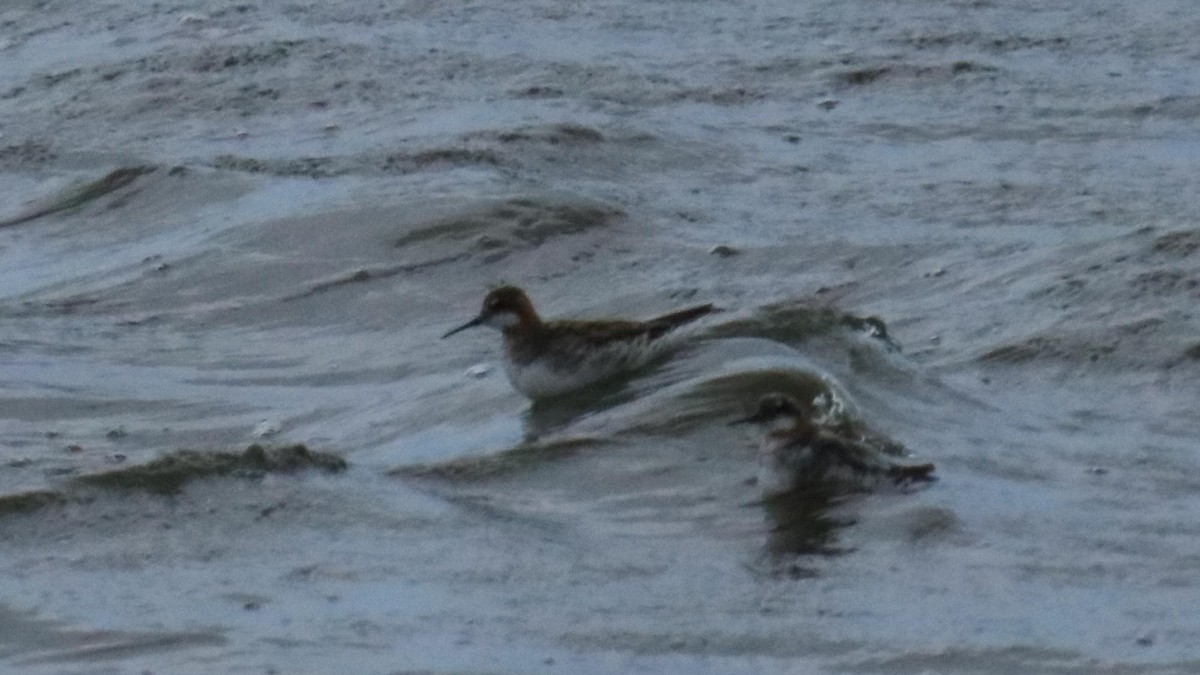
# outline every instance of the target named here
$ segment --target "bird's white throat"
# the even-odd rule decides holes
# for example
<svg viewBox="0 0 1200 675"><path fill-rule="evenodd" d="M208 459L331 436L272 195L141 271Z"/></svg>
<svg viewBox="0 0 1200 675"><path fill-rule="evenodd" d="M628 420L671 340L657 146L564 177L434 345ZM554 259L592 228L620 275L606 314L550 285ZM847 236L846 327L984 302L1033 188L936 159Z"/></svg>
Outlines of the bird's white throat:
<svg viewBox="0 0 1200 675"><path fill-rule="evenodd" d="M497 330L503 330L515 326L520 322L520 318L516 313L507 311L501 311L490 314L483 322L486 325Z"/></svg>

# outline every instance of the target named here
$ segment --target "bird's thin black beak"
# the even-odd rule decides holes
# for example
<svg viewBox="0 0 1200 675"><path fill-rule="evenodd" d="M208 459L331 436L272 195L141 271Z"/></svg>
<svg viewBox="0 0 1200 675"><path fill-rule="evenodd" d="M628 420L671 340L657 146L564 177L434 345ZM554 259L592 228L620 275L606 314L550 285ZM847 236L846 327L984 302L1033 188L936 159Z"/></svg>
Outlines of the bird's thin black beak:
<svg viewBox="0 0 1200 675"><path fill-rule="evenodd" d="M444 339L459 332L482 324L486 319L485 315L480 315L460 326L451 330L443 335L441 339Z"/></svg>

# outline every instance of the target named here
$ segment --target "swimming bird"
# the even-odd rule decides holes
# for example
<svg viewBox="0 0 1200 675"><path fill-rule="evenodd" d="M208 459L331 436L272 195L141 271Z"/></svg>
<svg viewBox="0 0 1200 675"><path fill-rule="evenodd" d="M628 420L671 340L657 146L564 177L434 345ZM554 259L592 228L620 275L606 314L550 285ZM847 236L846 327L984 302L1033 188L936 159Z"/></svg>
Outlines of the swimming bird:
<svg viewBox="0 0 1200 675"><path fill-rule="evenodd" d="M808 485L830 484L866 489L884 479L898 484L936 480L932 475L934 464L906 464L865 442L817 425L809 408L790 397L779 393L773 393L761 397L754 415L733 421L730 425L757 423L767 426L770 431L761 443L759 484L767 495L780 494Z"/></svg>
<svg viewBox="0 0 1200 675"><path fill-rule="evenodd" d="M670 345L668 338L676 329L716 310L712 304L699 305L643 321L617 320L580 321L568 320L542 321L525 291L513 286L504 286L487 293L478 316L443 335L443 339L469 328L485 325L502 331L505 349L505 371L514 388L530 399L542 399L571 391L643 365Z"/></svg>

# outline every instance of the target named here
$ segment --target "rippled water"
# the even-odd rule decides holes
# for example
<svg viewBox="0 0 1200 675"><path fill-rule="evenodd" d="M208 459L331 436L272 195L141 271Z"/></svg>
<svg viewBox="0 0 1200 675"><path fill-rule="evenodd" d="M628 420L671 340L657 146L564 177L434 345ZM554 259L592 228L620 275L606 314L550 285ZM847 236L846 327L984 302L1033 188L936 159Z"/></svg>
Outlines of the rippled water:
<svg viewBox="0 0 1200 675"><path fill-rule="evenodd" d="M1200 234L1196 220L1199 13L1187 2L1040 3L899 1L804 3L448 3L267 5L15 2L0 9L0 567L0 662L20 672L1056 672L1187 672L1200 669L1196 424ZM566 401L532 405L513 392L499 367L499 336L485 330L438 338L475 314L486 288L501 282L525 286L545 316L648 317L703 301L721 306L670 359ZM850 419L937 464L940 480L926 489L762 501L753 483L755 433L725 426L768 390L830 397ZM268 462L250 444L292 452ZM888 340L870 334L867 316L884 321Z"/></svg>

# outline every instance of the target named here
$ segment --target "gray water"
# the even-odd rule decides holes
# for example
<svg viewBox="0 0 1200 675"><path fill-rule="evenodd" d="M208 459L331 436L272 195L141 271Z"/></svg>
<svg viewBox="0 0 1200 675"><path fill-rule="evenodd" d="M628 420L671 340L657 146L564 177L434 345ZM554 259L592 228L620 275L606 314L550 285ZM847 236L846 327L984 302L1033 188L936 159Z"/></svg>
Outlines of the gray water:
<svg viewBox="0 0 1200 675"><path fill-rule="evenodd" d="M1200 174L1200 12L1189 2L758 2L444 3L5 3L0 13L0 246L0 663L15 673L532 672L1171 673L1200 671L1200 462L1196 454L1200 244L1195 177ZM437 339L473 315L489 286L521 284L547 317L646 317L705 301L724 308L669 359L575 400L531 407L503 378L498 335L483 330ZM725 426L764 392L829 393L856 420L938 466L939 481L926 489L764 503L753 485L755 433ZM347 469L274 471L236 459L253 443L340 455ZM186 465L179 489L129 487L124 478L199 456L234 468ZM895 346L843 325L843 316L883 318Z"/></svg>

